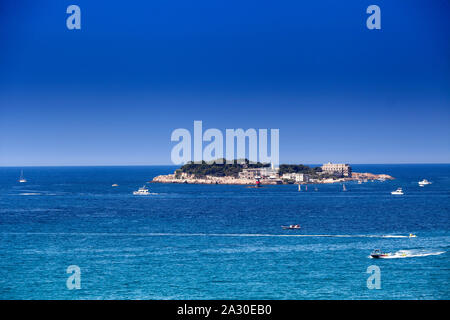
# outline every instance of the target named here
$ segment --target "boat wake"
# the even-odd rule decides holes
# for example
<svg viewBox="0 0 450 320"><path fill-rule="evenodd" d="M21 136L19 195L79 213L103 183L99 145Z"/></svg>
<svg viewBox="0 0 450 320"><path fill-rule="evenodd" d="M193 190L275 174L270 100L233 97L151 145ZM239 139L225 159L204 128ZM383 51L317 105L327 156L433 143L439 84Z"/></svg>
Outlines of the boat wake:
<svg viewBox="0 0 450 320"><path fill-rule="evenodd" d="M400 238L409 238L409 236L404 236L366 235L348 235L326 234L272 234L250 233L63 233L35 233L32 232L28 233L7 233L10 234L26 234L33 235L31 234L48 235L72 235L95 236L131 236L154 237L165 237L163 236L172 237L281 237L285 238L298 237L319 237L342 238L387 238L391 237Z"/></svg>
<svg viewBox="0 0 450 320"><path fill-rule="evenodd" d="M48 193L45 191L41 191L43 192L23 192L13 195L26 196L56 196L61 194L53 193Z"/></svg>
<svg viewBox="0 0 450 320"><path fill-rule="evenodd" d="M396 252L389 255L385 257L382 258L385 259L392 259L405 258L418 257L422 257L440 255L446 252L444 251L436 251L416 250L400 250ZM369 258L373 258L370 255Z"/></svg>
<svg viewBox="0 0 450 320"><path fill-rule="evenodd" d="M396 235L384 235L380 237L387 238L407 238L410 236Z"/></svg>

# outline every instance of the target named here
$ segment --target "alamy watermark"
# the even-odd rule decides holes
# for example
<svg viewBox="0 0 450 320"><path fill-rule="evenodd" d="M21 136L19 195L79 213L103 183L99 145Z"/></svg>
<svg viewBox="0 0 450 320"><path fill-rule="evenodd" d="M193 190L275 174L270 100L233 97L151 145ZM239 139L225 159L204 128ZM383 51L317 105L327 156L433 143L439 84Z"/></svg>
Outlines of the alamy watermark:
<svg viewBox="0 0 450 320"><path fill-rule="evenodd" d="M367 288L370 289L381 289L381 271L379 267L375 265L372 265L367 268L366 273L370 274L370 275L367 279Z"/></svg>
<svg viewBox="0 0 450 320"><path fill-rule="evenodd" d="M367 18L366 22L366 25L369 30L377 29L381 29L381 10L379 6L375 5L371 5L367 7L366 12L368 14L372 14Z"/></svg>
<svg viewBox="0 0 450 320"><path fill-rule="evenodd" d="M66 272L66 273L71 275L66 279L66 287L70 290L77 289L81 289L81 270L79 266L75 265L71 265L67 267Z"/></svg>
<svg viewBox="0 0 450 320"><path fill-rule="evenodd" d="M244 163L246 157L252 163L270 163L274 166L279 166L279 129L270 129L270 143L268 139L268 129L257 129L250 128L244 131L244 129L225 129L225 148L224 145L224 135L221 130L214 128L210 128L203 132L203 125L202 121L194 121L194 128L193 136L188 129L180 128L174 130L171 135L171 141L178 142L172 149L171 154L171 161L177 165L189 162L200 163L204 162L222 164L225 157L227 163L232 163L236 159L240 163ZM209 142L204 148L203 147L203 142ZM270 155L268 151L270 145Z"/></svg>
<svg viewBox="0 0 450 320"><path fill-rule="evenodd" d="M66 25L69 30L75 30L73 29L80 30L81 28L81 10L79 6L77 5L69 5L66 10L66 13L71 15L67 17L66 21Z"/></svg>
<svg viewBox="0 0 450 320"><path fill-rule="evenodd" d="M66 18L66 27L70 30L81 30L81 10L79 6L72 4L67 7L66 13L71 15ZM377 5L371 5L366 8L366 13L371 15L366 19L366 27L370 30L378 29L377 30L381 29L381 8Z"/></svg>

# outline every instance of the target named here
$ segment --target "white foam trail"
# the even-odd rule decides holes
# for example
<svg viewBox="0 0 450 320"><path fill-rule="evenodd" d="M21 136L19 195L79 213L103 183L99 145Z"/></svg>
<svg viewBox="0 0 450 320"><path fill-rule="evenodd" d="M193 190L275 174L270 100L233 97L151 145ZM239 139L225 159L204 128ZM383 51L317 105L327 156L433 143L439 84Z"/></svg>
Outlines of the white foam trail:
<svg viewBox="0 0 450 320"><path fill-rule="evenodd" d="M263 234L241 233L237 234L229 233L230 234L222 233L34 233L36 232L25 233L2 233L5 234L11 234L20 235L24 234L29 235L64 235L77 236L75 235L84 236L126 236L159 237L163 236L186 237L323 237L346 238L393 238L391 237L400 238L408 238L408 236L396 236L374 235L347 235L325 234Z"/></svg>
<svg viewBox="0 0 450 320"><path fill-rule="evenodd" d="M438 255L445 253L445 251L426 251L406 250L400 250L388 256L383 258L384 259L394 259L403 258L418 257L422 257ZM368 257L372 258L371 256Z"/></svg>
<svg viewBox="0 0 450 320"><path fill-rule="evenodd" d="M385 238L407 238L410 236L395 235L385 235L381 237Z"/></svg>

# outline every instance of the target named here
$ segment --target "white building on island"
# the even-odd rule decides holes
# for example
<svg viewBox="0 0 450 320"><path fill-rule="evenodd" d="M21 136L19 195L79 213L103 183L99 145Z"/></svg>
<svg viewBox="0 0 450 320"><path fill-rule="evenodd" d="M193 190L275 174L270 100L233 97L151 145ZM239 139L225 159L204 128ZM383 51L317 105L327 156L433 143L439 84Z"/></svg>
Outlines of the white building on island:
<svg viewBox="0 0 450 320"><path fill-rule="evenodd" d="M309 175L302 173L284 173L281 178L287 180L292 180L296 182L309 182Z"/></svg>
<svg viewBox="0 0 450 320"><path fill-rule="evenodd" d="M330 162L326 164L323 164L322 169L322 171L328 173L347 177L351 177L352 173L352 170L349 164L335 164Z"/></svg>
<svg viewBox="0 0 450 320"><path fill-rule="evenodd" d="M254 179L258 177L262 179L278 179L279 177L279 173L278 175L279 168L276 168L264 167L262 168L245 168L240 172L239 173L239 178L248 179Z"/></svg>

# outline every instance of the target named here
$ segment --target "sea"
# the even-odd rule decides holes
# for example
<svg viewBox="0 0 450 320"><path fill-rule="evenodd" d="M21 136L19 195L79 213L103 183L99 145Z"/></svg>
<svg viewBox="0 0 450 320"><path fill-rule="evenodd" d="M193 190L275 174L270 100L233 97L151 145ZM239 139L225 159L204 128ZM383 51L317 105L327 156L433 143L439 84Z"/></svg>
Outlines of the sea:
<svg viewBox="0 0 450 320"><path fill-rule="evenodd" d="M296 185L274 185L257 188L235 185L159 184L148 183L156 175L172 173L176 168L171 166L71 167L0 167L0 299L450 299L450 164L381 165L352 165L355 172L386 173L396 178L391 181L348 182L344 192L342 184L310 185L299 192ZM370 254L375 248L392 254L389 259L371 259ZM145 184L149 187L150 195L138 196L131 194ZM301 230L285 230L280 226L300 224ZM399 187L403 188L404 196L395 196L390 193ZM425 178L433 182L421 188L417 182ZM27 182L19 183L18 178L22 169Z"/></svg>

